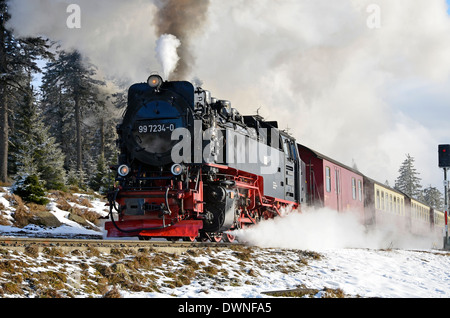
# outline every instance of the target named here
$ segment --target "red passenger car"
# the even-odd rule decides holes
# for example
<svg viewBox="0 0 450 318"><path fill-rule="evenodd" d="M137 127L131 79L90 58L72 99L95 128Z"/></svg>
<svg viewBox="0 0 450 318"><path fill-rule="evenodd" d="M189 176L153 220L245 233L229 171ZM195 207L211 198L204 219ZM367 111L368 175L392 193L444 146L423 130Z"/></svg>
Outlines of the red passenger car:
<svg viewBox="0 0 450 318"><path fill-rule="evenodd" d="M306 201L309 206L320 207L326 207L341 212L357 212L363 222L364 212L364 186L363 175L358 171L319 153L303 145L298 145L299 153L302 160L306 165L306 190L307 196Z"/></svg>

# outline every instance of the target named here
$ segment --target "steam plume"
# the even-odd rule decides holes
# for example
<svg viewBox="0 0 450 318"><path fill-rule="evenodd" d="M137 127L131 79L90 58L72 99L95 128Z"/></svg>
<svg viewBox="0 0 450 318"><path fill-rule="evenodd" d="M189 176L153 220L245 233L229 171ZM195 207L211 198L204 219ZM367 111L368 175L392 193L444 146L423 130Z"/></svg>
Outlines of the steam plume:
<svg viewBox="0 0 450 318"><path fill-rule="evenodd" d="M262 222L255 226L232 233L239 240L254 245L262 247L320 250L347 248L397 248L410 249L431 248L442 245L441 236L430 232L427 237L416 237L411 234L404 233L392 225L367 230L360 222L358 214L350 212L342 213L326 208L315 209L311 208L304 208L302 214L295 211L284 211L285 216Z"/></svg>
<svg viewBox="0 0 450 318"><path fill-rule="evenodd" d="M180 40L182 45L179 49L180 60L176 69L172 77L178 80L185 80L191 70L191 68L195 61L194 55L191 51L190 46L192 38L201 27L206 20L209 6L209 0L168 0L159 2L156 4L159 8L156 20L156 32L159 37L165 34L171 34Z"/></svg>
<svg viewBox="0 0 450 318"><path fill-rule="evenodd" d="M163 69L163 73L164 79L169 80L170 76L175 70L180 59L177 53L177 49L180 47L181 43L174 35L168 34L164 34L158 39L156 48L157 58L161 65Z"/></svg>

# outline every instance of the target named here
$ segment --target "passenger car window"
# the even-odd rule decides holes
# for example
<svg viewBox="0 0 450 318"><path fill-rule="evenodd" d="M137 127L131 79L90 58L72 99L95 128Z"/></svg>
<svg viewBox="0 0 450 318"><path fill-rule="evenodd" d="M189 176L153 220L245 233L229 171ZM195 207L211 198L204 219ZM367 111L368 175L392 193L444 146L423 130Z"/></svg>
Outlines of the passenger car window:
<svg viewBox="0 0 450 318"><path fill-rule="evenodd" d="M362 201L362 190L363 192L362 185L362 181L360 180L358 180L358 191L359 201L363 202Z"/></svg>
<svg viewBox="0 0 450 318"><path fill-rule="evenodd" d="M376 208L381 210L381 203L380 190L377 189L376 194Z"/></svg>
<svg viewBox="0 0 450 318"><path fill-rule="evenodd" d="M356 190L356 179L354 178L352 178L352 192L353 200L356 200L356 195L357 197Z"/></svg>
<svg viewBox="0 0 450 318"><path fill-rule="evenodd" d="M326 190L327 192L331 192L331 171L330 167L326 167Z"/></svg>

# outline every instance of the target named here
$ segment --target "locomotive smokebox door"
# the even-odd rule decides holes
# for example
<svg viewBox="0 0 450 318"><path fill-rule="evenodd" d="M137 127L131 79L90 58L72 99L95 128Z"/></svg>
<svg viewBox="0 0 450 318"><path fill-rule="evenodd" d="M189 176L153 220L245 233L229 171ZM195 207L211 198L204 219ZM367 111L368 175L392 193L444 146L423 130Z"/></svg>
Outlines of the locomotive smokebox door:
<svg viewBox="0 0 450 318"><path fill-rule="evenodd" d="M439 167L442 168L450 168L450 145L439 145Z"/></svg>

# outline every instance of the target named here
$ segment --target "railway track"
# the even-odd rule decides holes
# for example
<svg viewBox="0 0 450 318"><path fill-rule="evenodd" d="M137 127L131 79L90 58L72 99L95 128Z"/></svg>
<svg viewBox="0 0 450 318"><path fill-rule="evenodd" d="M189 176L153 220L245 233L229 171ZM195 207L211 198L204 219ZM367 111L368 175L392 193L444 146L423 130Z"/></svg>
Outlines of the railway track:
<svg viewBox="0 0 450 318"><path fill-rule="evenodd" d="M56 248L66 252L70 252L76 250L82 251L94 248L103 253L110 253L112 249L131 249L136 250L145 249L149 249L160 252L164 252L178 254L191 250L208 248L219 249L229 248L231 243L191 242L147 241L117 240L103 240L81 239L67 239L45 238L27 238L5 237L0 237L0 249L5 249L23 252L29 247L37 248L40 253L45 248Z"/></svg>

